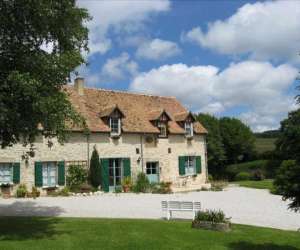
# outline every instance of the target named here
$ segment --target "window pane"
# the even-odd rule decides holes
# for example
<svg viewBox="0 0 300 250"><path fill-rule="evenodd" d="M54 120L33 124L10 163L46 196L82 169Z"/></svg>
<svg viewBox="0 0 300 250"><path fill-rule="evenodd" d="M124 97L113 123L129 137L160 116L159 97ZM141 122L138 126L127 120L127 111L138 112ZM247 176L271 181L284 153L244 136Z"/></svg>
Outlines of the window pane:
<svg viewBox="0 0 300 250"><path fill-rule="evenodd" d="M0 182L3 183L8 183L12 181L12 167L10 163L1 163L0 166Z"/></svg>
<svg viewBox="0 0 300 250"><path fill-rule="evenodd" d="M111 130L112 133L119 133L120 129L119 128L119 118L112 118L114 117L110 118L110 122Z"/></svg>
<svg viewBox="0 0 300 250"><path fill-rule="evenodd" d="M55 186L57 184L56 181L57 167L55 162L46 162L42 163L42 172L43 182L43 186Z"/></svg>
<svg viewBox="0 0 300 250"><path fill-rule="evenodd" d="M151 174L151 166L147 164L146 169L146 174Z"/></svg>

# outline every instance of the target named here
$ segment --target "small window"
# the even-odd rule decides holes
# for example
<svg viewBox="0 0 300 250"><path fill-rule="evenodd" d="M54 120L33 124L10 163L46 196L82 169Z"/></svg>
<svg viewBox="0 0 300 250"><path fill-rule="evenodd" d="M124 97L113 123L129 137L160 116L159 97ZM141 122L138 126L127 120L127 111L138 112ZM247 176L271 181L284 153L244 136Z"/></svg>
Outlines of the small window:
<svg viewBox="0 0 300 250"><path fill-rule="evenodd" d="M139 148L136 148L136 154L140 154L140 152Z"/></svg>
<svg viewBox="0 0 300 250"><path fill-rule="evenodd" d="M43 186L52 187L56 186L57 184L57 166L56 162L43 162L42 165L42 170L43 182Z"/></svg>
<svg viewBox="0 0 300 250"><path fill-rule="evenodd" d="M196 160L194 156L187 156L185 162L185 174L188 175L195 175L196 173Z"/></svg>
<svg viewBox="0 0 300 250"><path fill-rule="evenodd" d="M157 162L147 162L146 165L146 174L149 175L154 174L158 174L158 169L157 165L158 166Z"/></svg>
<svg viewBox="0 0 300 250"><path fill-rule="evenodd" d="M112 117L110 119L110 124L111 134L116 135L120 135L121 131L121 122L120 118Z"/></svg>
<svg viewBox="0 0 300 250"><path fill-rule="evenodd" d="M12 170L13 172L12 164L8 163L0 163L0 183L3 184L7 184L12 183Z"/></svg>
<svg viewBox="0 0 300 250"><path fill-rule="evenodd" d="M160 122L158 122L158 127L160 131L159 137L167 137L167 127L166 123Z"/></svg>
<svg viewBox="0 0 300 250"><path fill-rule="evenodd" d="M172 152L170 147L169 149L168 147L168 153L170 154Z"/></svg>
<svg viewBox="0 0 300 250"><path fill-rule="evenodd" d="M193 135L193 124L190 122L185 122L185 135L188 137L192 137Z"/></svg>

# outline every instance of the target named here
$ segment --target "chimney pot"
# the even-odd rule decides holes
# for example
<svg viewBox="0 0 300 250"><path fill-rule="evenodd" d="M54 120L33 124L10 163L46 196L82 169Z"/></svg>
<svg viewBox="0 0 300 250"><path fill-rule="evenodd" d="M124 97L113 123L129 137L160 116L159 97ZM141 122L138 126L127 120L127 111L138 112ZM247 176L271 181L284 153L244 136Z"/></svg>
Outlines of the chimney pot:
<svg viewBox="0 0 300 250"><path fill-rule="evenodd" d="M82 77L76 77L75 82L74 80L74 85L75 89L79 95L83 96L84 94L84 78Z"/></svg>

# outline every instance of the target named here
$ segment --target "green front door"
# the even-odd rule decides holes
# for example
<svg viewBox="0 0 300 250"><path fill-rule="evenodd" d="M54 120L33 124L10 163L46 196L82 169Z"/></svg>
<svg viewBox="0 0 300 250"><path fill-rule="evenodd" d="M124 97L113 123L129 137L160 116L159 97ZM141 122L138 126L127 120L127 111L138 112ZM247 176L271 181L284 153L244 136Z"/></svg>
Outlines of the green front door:
<svg viewBox="0 0 300 250"><path fill-rule="evenodd" d="M123 163L121 158L113 158L109 159L109 191L113 191L117 189L115 188L120 188L123 176Z"/></svg>

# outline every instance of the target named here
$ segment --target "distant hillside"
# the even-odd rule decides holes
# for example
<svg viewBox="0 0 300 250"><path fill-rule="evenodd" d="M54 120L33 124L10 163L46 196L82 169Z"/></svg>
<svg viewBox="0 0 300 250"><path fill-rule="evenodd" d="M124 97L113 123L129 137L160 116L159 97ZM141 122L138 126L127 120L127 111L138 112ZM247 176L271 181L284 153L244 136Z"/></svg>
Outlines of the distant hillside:
<svg viewBox="0 0 300 250"><path fill-rule="evenodd" d="M255 133L255 136L258 138L278 138L280 134L280 131L278 130L270 130L266 131L257 133Z"/></svg>
<svg viewBox="0 0 300 250"><path fill-rule="evenodd" d="M263 153L267 151L271 151L275 149L275 143L280 134L280 131L278 130L268 130L270 131L266 131L259 133L255 133L256 139L256 144L255 142L256 149L258 153Z"/></svg>

